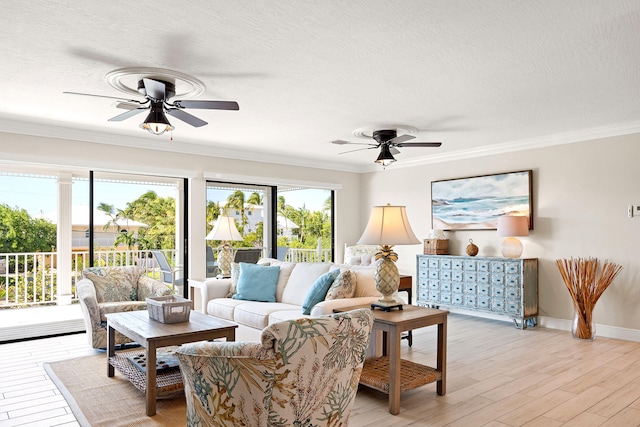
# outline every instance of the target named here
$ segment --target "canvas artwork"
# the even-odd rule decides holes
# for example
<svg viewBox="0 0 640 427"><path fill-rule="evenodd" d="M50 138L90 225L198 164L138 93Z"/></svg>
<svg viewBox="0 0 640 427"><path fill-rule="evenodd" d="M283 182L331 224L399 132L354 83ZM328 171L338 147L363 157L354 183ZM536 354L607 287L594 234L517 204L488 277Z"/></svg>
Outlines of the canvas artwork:
<svg viewBox="0 0 640 427"><path fill-rule="evenodd" d="M496 229L498 218L504 215L520 215L529 217L529 229L532 229L531 170L489 175L432 182L432 228L447 230L463 230Z"/></svg>

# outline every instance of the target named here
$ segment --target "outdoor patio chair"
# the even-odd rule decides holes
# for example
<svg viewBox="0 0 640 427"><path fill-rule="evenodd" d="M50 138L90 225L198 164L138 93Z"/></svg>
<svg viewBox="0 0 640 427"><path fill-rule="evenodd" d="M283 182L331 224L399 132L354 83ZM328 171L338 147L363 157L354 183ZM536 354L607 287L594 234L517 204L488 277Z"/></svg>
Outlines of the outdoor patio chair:
<svg viewBox="0 0 640 427"><path fill-rule="evenodd" d="M207 269L206 273L206 277L215 277L218 273L218 265L216 261L215 260L213 250L214 249L207 245L206 250L206 265Z"/></svg>
<svg viewBox="0 0 640 427"><path fill-rule="evenodd" d="M253 248L251 249L237 249L234 258L234 262L239 263L239 262L250 263L256 264L261 257L263 252L262 248Z"/></svg>
<svg viewBox="0 0 640 427"><path fill-rule="evenodd" d="M183 278L176 278L176 273L182 270L181 268L172 268L169 263L163 251L156 250L152 250L151 252L158 265L160 268L162 281L171 285L174 290L176 286L181 286L185 283Z"/></svg>
<svg viewBox="0 0 640 427"><path fill-rule="evenodd" d="M181 345L176 353L183 378L187 405L186 417L188 426L236 425L255 426L277 425L298 426L329 426L348 425L373 326L373 313L367 308L332 315L279 322L268 326L262 331L261 342L200 342Z"/></svg>
<svg viewBox="0 0 640 427"><path fill-rule="evenodd" d="M278 246L276 256L277 260L281 261L285 261L284 260L289 249L288 247L280 246Z"/></svg>

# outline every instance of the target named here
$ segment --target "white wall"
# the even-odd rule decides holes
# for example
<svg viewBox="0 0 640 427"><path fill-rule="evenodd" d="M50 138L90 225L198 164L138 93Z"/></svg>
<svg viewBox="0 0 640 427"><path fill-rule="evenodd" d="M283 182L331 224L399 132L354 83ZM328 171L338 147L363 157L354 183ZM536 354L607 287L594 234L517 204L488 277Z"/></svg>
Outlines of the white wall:
<svg viewBox="0 0 640 427"><path fill-rule="evenodd" d="M0 133L0 170L2 160L26 166L38 166L50 171L67 170L87 171L91 169L101 171L137 173L190 178L189 202L192 207L189 213L189 222L192 235L189 249L191 272L190 278L205 279L205 218L206 192L205 179L272 185L283 184L298 184L311 187L318 183L317 188L339 188L336 192L336 259L342 260L344 242L354 243L359 237L361 232L359 205L360 174L302 167L289 167L276 164L252 162L198 155L184 154L153 150L153 138L146 138L142 141L149 141L149 146L140 148L120 147L110 145L6 133ZM196 235L202 235L202 245Z"/></svg>
<svg viewBox="0 0 640 427"><path fill-rule="evenodd" d="M523 257L539 259L539 287L540 315L555 319L571 319L573 315L572 302L555 263L558 258L596 257L602 260L608 259L624 266L622 271L603 295L596 306L594 317L596 323L607 327L640 330L640 216L632 219L627 218L627 204L640 204L640 166L636 163L640 158L640 134L497 155L408 168L398 168L393 165L386 169L363 176L361 222L366 220L371 205L388 203L406 205L409 218L419 239L425 238L431 226L430 185L432 181L531 169L533 173L534 228L529 236L521 238L524 245ZM446 232L450 242L450 254L463 256L470 237L480 247L479 256L500 256L501 239L492 230ZM401 273L415 274L415 255L422 252L422 246L396 247L400 258L398 263ZM401 165L401 157L395 165Z"/></svg>
<svg viewBox="0 0 640 427"><path fill-rule="evenodd" d="M635 164L640 157L640 134L415 167L402 169L402 160L385 170L361 175L350 173L217 158L157 151L147 147L137 149L82 142L0 133L0 159L25 165L38 164L54 170L65 170L70 167L108 171L149 173L192 178L193 184L207 177L224 180L245 179L247 183L270 184L277 182L322 182L342 186L336 193L336 259L341 260L344 243L352 244L358 241L372 205L386 203L406 205L410 221L419 238L425 238L431 226L430 181L530 169L533 173L534 228L529 237L522 238L525 247L523 256L539 259L539 281L540 315L552 319L572 319L572 304L555 264L555 259L573 257L597 257L622 264L624 269L597 304L594 316L597 323L611 330L618 328L640 331L640 217L628 219L626 213L628 203L640 205L640 168ZM492 231L448 231L451 254L462 254L470 237L480 247L480 256L498 256L501 239ZM397 265L402 273L415 274L415 255L422 252L422 245L396 247L400 258ZM204 276L204 245L191 244L192 267L202 269L193 272L193 277ZM204 209L192 209L190 221L204 230ZM190 196L193 206L203 206L194 201L198 194L197 190ZM200 190L205 198L203 185L197 186Z"/></svg>

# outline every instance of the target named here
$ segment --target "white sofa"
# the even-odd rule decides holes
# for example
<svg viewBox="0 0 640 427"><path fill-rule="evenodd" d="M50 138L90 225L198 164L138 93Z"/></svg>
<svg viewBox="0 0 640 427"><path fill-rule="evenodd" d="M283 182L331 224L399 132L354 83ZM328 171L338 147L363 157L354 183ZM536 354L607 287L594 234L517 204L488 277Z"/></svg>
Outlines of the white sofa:
<svg viewBox="0 0 640 427"><path fill-rule="evenodd" d="M312 317L334 313L334 309L370 303L380 298L380 293L376 290L374 282L375 264L365 265L350 265L330 263L295 263L279 261L275 259L268 258L260 260L258 264L266 264L280 267L276 289L276 302L261 302L233 299L228 297L231 285L231 279L207 279L200 289L203 303L203 311L207 314L239 323L237 340L259 340L261 331L267 326L274 323L304 317ZM343 271L349 268L356 276L356 290L353 298L326 300L322 301L311 308L310 315L306 316L302 313L303 302L316 279L331 270L339 268Z"/></svg>

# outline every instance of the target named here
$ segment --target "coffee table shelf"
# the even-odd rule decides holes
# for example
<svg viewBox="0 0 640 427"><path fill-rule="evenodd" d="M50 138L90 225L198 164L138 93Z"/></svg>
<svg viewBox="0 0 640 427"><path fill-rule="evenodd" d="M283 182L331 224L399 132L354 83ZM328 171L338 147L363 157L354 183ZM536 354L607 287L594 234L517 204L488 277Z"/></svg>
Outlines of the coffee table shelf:
<svg viewBox="0 0 640 427"><path fill-rule="evenodd" d="M134 365L129 358L129 356L144 356L145 352L130 352L126 353L121 353L109 358L109 364L115 368L139 390L146 393L146 374ZM165 397L184 390L183 377L178 367L164 372L157 372L156 377L157 393L157 397Z"/></svg>

